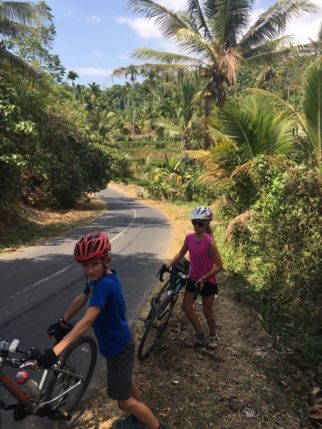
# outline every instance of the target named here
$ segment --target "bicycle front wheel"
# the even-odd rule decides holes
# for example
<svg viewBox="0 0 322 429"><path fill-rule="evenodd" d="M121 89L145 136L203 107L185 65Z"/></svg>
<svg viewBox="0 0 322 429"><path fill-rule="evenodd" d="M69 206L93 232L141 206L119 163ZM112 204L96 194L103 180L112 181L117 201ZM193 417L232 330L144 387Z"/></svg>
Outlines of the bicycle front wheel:
<svg viewBox="0 0 322 429"><path fill-rule="evenodd" d="M76 406L85 392L92 376L95 366L97 355L97 347L95 341L90 337L85 336L73 343L63 352L60 358L59 368L65 372L54 371L52 377L49 382L45 400L48 401L65 392L67 393L51 403L51 408L55 410L61 408L68 412L72 411ZM75 389L71 387L78 385Z"/></svg>
<svg viewBox="0 0 322 429"><path fill-rule="evenodd" d="M145 360L150 354L155 346L156 346L161 336L165 332L176 301L175 297L171 299L158 305L154 312L150 317L146 326L145 331L139 345L138 352L138 359L141 361Z"/></svg>

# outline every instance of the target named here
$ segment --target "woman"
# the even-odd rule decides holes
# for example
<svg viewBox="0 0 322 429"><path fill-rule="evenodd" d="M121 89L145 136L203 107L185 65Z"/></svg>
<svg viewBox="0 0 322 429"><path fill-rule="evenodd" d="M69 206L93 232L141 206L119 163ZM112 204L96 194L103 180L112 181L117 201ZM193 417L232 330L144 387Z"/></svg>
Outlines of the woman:
<svg viewBox="0 0 322 429"><path fill-rule="evenodd" d="M189 252L190 265L189 276L182 305L183 309L195 331L195 336L192 342L188 342L187 345L202 346L206 345L210 348L216 348L217 344L216 326L216 322L213 310L214 299L218 294L218 289L216 275L223 267L222 259L213 237L210 225L213 215L210 207L200 206L192 210L191 221L194 228L194 232L187 235L183 244L180 250L165 266L170 269L177 261L183 258L186 253ZM194 309L194 301L198 293L198 289L202 298L203 310L209 329L209 335L206 336L203 330L197 314Z"/></svg>

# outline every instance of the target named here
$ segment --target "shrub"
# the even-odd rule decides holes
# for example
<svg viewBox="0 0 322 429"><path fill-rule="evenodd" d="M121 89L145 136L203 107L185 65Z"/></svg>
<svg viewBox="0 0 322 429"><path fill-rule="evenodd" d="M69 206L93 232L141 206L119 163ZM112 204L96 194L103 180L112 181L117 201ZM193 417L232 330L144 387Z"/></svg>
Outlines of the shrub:
<svg viewBox="0 0 322 429"><path fill-rule="evenodd" d="M245 223L239 223L233 231L231 246L235 267L244 274L260 296L263 315L270 323L272 330L284 335L303 360L311 364L316 364L322 357L322 344L318 339L321 333L322 319L321 233L321 193L320 178L318 173L303 166L293 166L292 168L274 175L269 183L261 188L257 201L251 206L251 219Z"/></svg>

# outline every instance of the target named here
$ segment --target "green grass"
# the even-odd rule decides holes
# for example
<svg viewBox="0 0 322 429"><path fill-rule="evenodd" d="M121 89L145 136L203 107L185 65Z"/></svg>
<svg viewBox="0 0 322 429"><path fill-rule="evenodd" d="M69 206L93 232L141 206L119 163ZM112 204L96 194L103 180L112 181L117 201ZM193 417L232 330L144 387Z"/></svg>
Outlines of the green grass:
<svg viewBox="0 0 322 429"><path fill-rule="evenodd" d="M148 141L123 141L117 142L113 145L119 148L130 155L132 164L137 163L141 159L146 159L149 157L150 163L158 163L164 159L166 153L169 158L180 158L183 154L181 142L161 141ZM161 145L165 147L157 147Z"/></svg>

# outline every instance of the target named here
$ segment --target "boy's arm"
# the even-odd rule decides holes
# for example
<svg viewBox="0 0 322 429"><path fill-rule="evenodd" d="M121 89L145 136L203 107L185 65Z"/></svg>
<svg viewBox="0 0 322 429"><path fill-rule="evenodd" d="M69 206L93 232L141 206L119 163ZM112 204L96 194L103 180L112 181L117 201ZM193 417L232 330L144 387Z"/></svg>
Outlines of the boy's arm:
<svg viewBox="0 0 322 429"><path fill-rule="evenodd" d="M82 319L77 322L73 328L58 344L54 346L53 350L55 355L59 356L68 346L82 336L92 325L95 320L98 316L101 311L101 308L90 306L86 311ZM71 308L70 307L67 311Z"/></svg>
<svg viewBox="0 0 322 429"><path fill-rule="evenodd" d="M72 319L73 316L84 306L87 301L87 295L83 293L80 293L72 302L65 312L63 316L64 321L67 322Z"/></svg>

